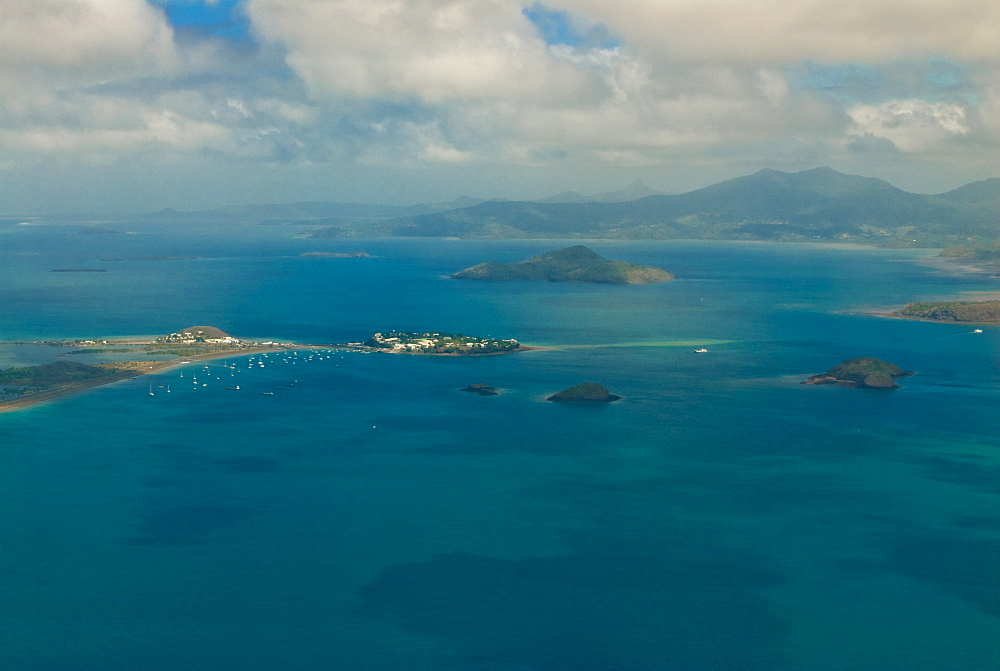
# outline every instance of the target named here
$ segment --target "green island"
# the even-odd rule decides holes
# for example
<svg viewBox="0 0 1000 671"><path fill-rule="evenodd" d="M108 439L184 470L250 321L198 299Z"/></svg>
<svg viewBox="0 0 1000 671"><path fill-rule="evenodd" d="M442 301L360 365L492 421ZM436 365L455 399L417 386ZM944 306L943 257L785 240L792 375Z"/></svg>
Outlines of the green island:
<svg viewBox="0 0 1000 671"><path fill-rule="evenodd" d="M480 280L528 280L558 282L581 282L615 284L641 284L666 282L676 278L668 272L655 267L638 265L623 261L607 260L584 245L577 245L548 252L519 262L507 263L488 261L462 270L452 275L453 279Z"/></svg>
<svg viewBox="0 0 1000 671"><path fill-rule="evenodd" d="M858 388L877 389L895 389L899 386L894 382L899 378L913 375L913 371L907 371L897 365L872 357L854 357L846 360L821 374L812 376L801 384L821 385L826 384L834 384Z"/></svg>
<svg viewBox="0 0 1000 671"><path fill-rule="evenodd" d="M610 393L608 389L599 384L591 382L585 382L563 390L552 395L547 398L548 401L563 402L579 402L586 403L609 402L620 400L621 397Z"/></svg>
<svg viewBox="0 0 1000 671"><path fill-rule="evenodd" d="M534 349L520 344L516 339L482 338L464 335L435 332L405 332L391 331L384 333L374 333L362 346L373 350L400 353L452 355L478 355L506 353Z"/></svg>
<svg viewBox="0 0 1000 671"><path fill-rule="evenodd" d="M896 316L935 321L948 322L983 323L1000 323L1000 301L946 301L944 302L916 302L908 304L891 315Z"/></svg>

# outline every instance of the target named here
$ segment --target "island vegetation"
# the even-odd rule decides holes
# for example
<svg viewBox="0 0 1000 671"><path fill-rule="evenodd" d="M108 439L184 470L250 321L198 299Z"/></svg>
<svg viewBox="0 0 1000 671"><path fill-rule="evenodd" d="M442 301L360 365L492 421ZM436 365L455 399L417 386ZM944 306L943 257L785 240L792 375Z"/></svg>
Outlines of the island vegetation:
<svg viewBox="0 0 1000 671"><path fill-rule="evenodd" d="M879 389L897 389L896 380L913 374L913 371L905 370L895 364L871 357L858 357L848 359L821 374L812 376L802 384L834 384L858 388Z"/></svg>
<svg viewBox="0 0 1000 671"><path fill-rule="evenodd" d="M482 338L458 334L435 332L405 332L391 331L384 333L374 333L362 346L376 350L402 353L425 354L475 355L506 353L525 349L516 339Z"/></svg>
<svg viewBox="0 0 1000 671"><path fill-rule="evenodd" d="M124 362L93 365L65 360L35 366L17 367L0 370L0 405L13 400L20 402L41 400L135 376L137 370L144 362Z"/></svg>
<svg viewBox="0 0 1000 671"><path fill-rule="evenodd" d="M607 260L584 245L577 245L545 253L519 262L503 263L492 261L481 263L453 274L453 279L482 280L531 280L557 282L582 282L616 284L640 284L666 282L675 279L673 275L659 268L634 264L623 261Z"/></svg>
<svg viewBox="0 0 1000 671"><path fill-rule="evenodd" d="M116 371L110 368L69 361L62 360L37 366L17 367L0 370L0 386L13 386L40 387L55 384L63 384L115 376Z"/></svg>
<svg viewBox="0 0 1000 671"><path fill-rule="evenodd" d="M977 324L990 323L1000 323L1000 301L946 301L944 302L916 302L908 304L892 315L897 316L944 322L960 322Z"/></svg>
<svg viewBox="0 0 1000 671"><path fill-rule="evenodd" d="M616 401L621 399L621 397L610 393L608 389L598 383L590 382L585 382L563 390L552 395L547 398L548 401L563 402L577 402L590 403L611 402Z"/></svg>

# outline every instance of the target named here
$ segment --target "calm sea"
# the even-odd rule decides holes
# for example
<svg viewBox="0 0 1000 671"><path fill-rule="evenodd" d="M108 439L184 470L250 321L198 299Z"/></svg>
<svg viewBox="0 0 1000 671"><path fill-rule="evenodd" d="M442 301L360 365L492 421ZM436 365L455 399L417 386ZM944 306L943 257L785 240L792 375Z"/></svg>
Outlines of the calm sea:
<svg viewBox="0 0 1000 671"><path fill-rule="evenodd" d="M199 363L0 416L0 668L13 670L437 670L456 671L988 669L1000 658L1000 329L879 319L867 312L915 300L997 289L997 279L941 270L928 252L763 244L592 242L605 257L657 265L678 274L677 282L645 286L459 282L446 275L485 259L512 261L568 244L558 241L308 240L289 227L124 227L130 234L84 235L75 227L0 225L0 340L159 334L207 323L241 336L324 343L360 340L380 330L435 330L512 338L552 349L479 359L329 352ZM799 382L849 356L877 356L917 372L892 393L803 385ZM624 400L594 408L546 403L546 395L582 381L601 382ZM51 361L60 351L47 346L3 346L0 366ZM480 397L458 391L476 381L503 388L499 397ZM375 258L301 258L309 251L366 252ZM107 273L52 273L58 268L101 268Z"/></svg>

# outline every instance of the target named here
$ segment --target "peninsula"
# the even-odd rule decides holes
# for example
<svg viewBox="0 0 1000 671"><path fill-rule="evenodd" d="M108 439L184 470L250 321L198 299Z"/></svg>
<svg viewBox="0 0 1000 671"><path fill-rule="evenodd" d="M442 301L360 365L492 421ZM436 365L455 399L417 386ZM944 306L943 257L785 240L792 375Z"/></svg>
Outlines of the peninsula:
<svg viewBox="0 0 1000 671"><path fill-rule="evenodd" d="M141 359L90 364L61 360L41 365L0 369L0 412L26 407L88 389L145 374L169 369L193 360L205 360L230 356L313 346L271 342L261 342L238 339L217 328L209 326L193 326L155 339L123 338L102 340L84 339L41 341L14 344L44 344L68 349L64 354L87 353L133 353ZM170 357L148 360L149 357Z"/></svg>
<svg viewBox="0 0 1000 671"><path fill-rule="evenodd" d="M438 332L398 332L376 333L364 343L310 344L239 339L213 326L192 326L158 338L76 339L6 343L15 344L48 345L66 349L59 356L108 353L127 356L134 353L137 359L90 364L61 360L41 365L0 370L0 412L25 407L91 388L144 374L158 372L197 360L224 358L236 355L288 350L334 348L362 352L384 352L454 356L490 355L541 349L524 345L513 339L484 338ZM468 389L484 395L495 395L495 389L476 384Z"/></svg>
<svg viewBox="0 0 1000 671"><path fill-rule="evenodd" d="M899 378L912 375L914 371L907 371L896 365L873 357L858 357L848 359L821 374L812 376L801 384L834 384L858 388L879 389L895 389L899 387L894 383Z"/></svg>
<svg viewBox="0 0 1000 671"><path fill-rule="evenodd" d="M452 274L453 279L482 280L529 280L559 282L581 282L615 284L641 284L666 282L676 278L668 272L655 267L638 265L623 261L607 260L583 245L578 245L548 252L519 262L507 263L492 261L481 263Z"/></svg>
<svg viewBox="0 0 1000 671"><path fill-rule="evenodd" d="M942 322L952 322L980 324L995 323L1000 323L1000 301L948 301L944 302L916 302L908 304L896 312L890 313L894 316Z"/></svg>

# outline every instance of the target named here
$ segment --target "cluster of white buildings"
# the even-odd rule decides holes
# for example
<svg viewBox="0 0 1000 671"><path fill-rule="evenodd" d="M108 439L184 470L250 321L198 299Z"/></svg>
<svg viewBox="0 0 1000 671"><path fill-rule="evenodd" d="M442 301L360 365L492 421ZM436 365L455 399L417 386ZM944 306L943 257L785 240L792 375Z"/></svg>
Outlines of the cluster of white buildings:
<svg viewBox="0 0 1000 671"><path fill-rule="evenodd" d="M375 333L367 344L371 346L397 352L429 352L439 348L454 348L473 351L494 349L498 343L508 344L510 348L517 348L518 342L514 339L495 340L491 339L469 339L465 336L458 336L458 340L453 336L437 333L408 334L398 333L389 334Z"/></svg>
<svg viewBox="0 0 1000 671"><path fill-rule="evenodd" d="M212 344L239 344L240 340L231 336L226 336L218 338L207 338L201 337L189 332L183 332L181 333L172 333L157 340L163 342L185 344L203 343Z"/></svg>

